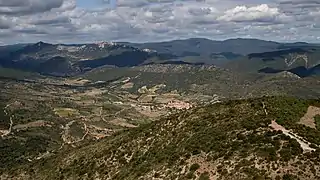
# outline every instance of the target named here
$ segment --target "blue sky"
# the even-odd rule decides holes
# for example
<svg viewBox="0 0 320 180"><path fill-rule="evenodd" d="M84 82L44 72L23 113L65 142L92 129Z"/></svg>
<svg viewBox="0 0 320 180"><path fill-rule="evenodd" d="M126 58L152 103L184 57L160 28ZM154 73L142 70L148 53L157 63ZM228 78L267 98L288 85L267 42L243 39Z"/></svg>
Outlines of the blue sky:
<svg viewBox="0 0 320 180"><path fill-rule="evenodd" d="M99 4L97 0L77 0L77 6L84 8L97 8L95 7L99 6Z"/></svg>
<svg viewBox="0 0 320 180"><path fill-rule="evenodd" d="M108 7L115 8L116 4L116 1L118 0L77 0L77 6L83 8L87 8L91 9L95 8Z"/></svg>

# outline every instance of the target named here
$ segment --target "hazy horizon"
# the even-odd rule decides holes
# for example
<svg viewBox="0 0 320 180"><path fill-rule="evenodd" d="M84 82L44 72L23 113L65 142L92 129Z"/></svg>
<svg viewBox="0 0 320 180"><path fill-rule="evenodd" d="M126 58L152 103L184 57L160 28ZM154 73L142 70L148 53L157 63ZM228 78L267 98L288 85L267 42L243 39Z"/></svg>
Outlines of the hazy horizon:
<svg viewBox="0 0 320 180"><path fill-rule="evenodd" d="M122 43L135 43L139 44L148 43L159 43L175 41L181 40L198 39L205 39L213 41L219 41L223 42L224 41L240 39L249 40L257 40L273 42L280 43L304 43L320 45L320 41L318 42L313 42L295 41L274 41L261 39L253 38L232 38L224 39L220 40L207 38L199 37L193 37L189 38L173 39L170 40L156 41L141 42L129 41L103 41L105 40L97 41L79 42L72 42L58 43L47 41L41 41L21 43L17 42L18 43L8 44L1 44L0 46L7 46L21 44L35 44L41 42L51 44L63 44L67 45L78 44L93 44L105 42Z"/></svg>

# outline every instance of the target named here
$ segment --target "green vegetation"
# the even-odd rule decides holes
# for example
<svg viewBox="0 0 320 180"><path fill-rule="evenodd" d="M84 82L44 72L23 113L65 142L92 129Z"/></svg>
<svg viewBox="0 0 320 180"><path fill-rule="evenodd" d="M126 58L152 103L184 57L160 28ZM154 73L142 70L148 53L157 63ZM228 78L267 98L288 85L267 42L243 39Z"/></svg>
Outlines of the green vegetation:
<svg viewBox="0 0 320 180"><path fill-rule="evenodd" d="M210 180L210 177L208 172L204 172L206 173L202 173L199 178L199 180Z"/></svg>
<svg viewBox="0 0 320 180"><path fill-rule="evenodd" d="M319 179L320 146L320 116L315 116L316 130L297 123L311 105L320 107L320 100L307 100L320 97L320 82L317 77L302 78L282 73L273 75L240 73L212 66L205 66L162 64L119 68L113 67L98 68L106 64L125 66L128 62L132 66L140 63L153 62L161 63L164 59L172 57L171 53L159 56L155 53L149 57L134 58L147 53L123 46L108 47L98 52L89 51L97 45L89 45L80 52L70 55L79 57L99 60L79 62L75 59L69 59L69 51L58 50L62 57L46 58L57 54L57 47L49 44L38 43L47 47L38 52L29 53L25 48L18 52L33 57L37 55L35 63L44 62L36 71L53 75L72 75L76 72L83 81L72 78L59 78L40 76L34 73L0 67L0 134L7 133L12 119L12 128L10 133L0 139L0 179L126 179L130 180L160 178L167 180L176 179L192 179L209 180L214 176L220 179L269 179L273 176L277 179ZM290 50L250 55L253 59L249 62L246 56L238 67L248 68L255 72L262 67L286 67L283 59L298 53ZM183 47L182 58L176 59L191 62L199 61L216 62L242 57L237 53L212 53L203 55L204 52L186 52ZM310 147L317 150L305 153L298 142L279 131L275 131L269 126L272 120L311 143ZM173 95L175 100L196 103L196 107L187 111L176 111L163 108ZM320 51L317 47L312 53L307 52L309 63L315 64ZM254 51L260 52L259 48L267 42L255 41ZM250 46L240 46L238 50L241 55ZM143 92L137 92L143 85L150 89ZM151 88L161 83L165 85L158 90ZM300 59L293 66L304 65L304 61ZM21 80L41 77L40 81ZM78 69L93 69L83 74ZM214 104L218 98L224 102ZM190 41L192 45L200 39ZM245 44L252 41L240 40ZM129 82L130 87L122 86ZM174 94L167 97L164 93ZM101 58L110 54L110 58ZM299 96L306 99L294 99ZM233 44L234 40L226 42ZM87 82L84 86L78 85ZM7 174L7 178L2 177Z"/></svg>
<svg viewBox="0 0 320 180"><path fill-rule="evenodd" d="M223 103L197 108L190 111L171 115L164 119L116 134L97 143L86 146L74 151L62 152L49 159L34 164L32 168L25 169L32 177L55 179L66 179L86 176L91 178L97 175L102 178L110 176L114 179L137 179L141 177L145 177L153 171L167 179L184 178L194 178L196 171L201 165L197 163L191 164L185 174L179 174L182 167L187 165L189 159L195 157L201 157L205 155L206 163L220 163L217 172L219 176L234 179L245 176L249 179L269 178L274 171L274 166L288 167L292 159L298 159L297 163L291 164L295 167L302 168L306 166L317 166L320 156L319 151L313 152L308 155L303 155L301 147L297 142L277 131L272 131L268 126L275 118L287 128L292 128L294 132L300 132L302 125L295 123L306 111L307 105L314 105L320 101L313 101L279 97L254 99L230 101ZM315 171L310 173L306 171L298 176L319 178ZM203 179L208 179L208 173L198 175ZM309 134L304 134L303 138L310 139ZM266 117L264 105L268 112ZM292 176L284 175L285 179ZM109 163L112 158L114 163ZM253 166L259 164L259 168ZM171 171L163 171L168 168ZM309 160L305 161L306 156Z"/></svg>
<svg viewBox="0 0 320 180"><path fill-rule="evenodd" d="M319 104L320 100L316 100L304 101L305 100L296 101L295 98L286 98L277 97L276 96L275 101L269 103L271 104L266 103L267 109L270 113L275 115L275 119L276 119L278 123L282 125L288 129L294 129L297 134L312 143L320 145L320 131L304 126L298 124L297 122L300 121L300 118L303 117L307 110L307 109L310 105L319 106Z"/></svg>
<svg viewBox="0 0 320 180"><path fill-rule="evenodd" d="M9 123L9 119L8 115L6 115L4 111L5 106L6 105L0 102L0 127L5 126Z"/></svg>
<svg viewBox="0 0 320 180"><path fill-rule="evenodd" d="M11 169L15 169L16 167L21 165L30 163L28 159L30 158L30 159L34 160L33 157L37 157L49 150L54 146L58 146L57 142L50 138L44 134L41 134L41 132L38 132L38 135L28 136L24 137L22 136L18 136L12 139L0 139L0 157L1 161L0 168L0 174L6 171Z"/></svg>
<svg viewBox="0 0 320 180"><path fill-rule="evenodd" d="M261 75L255 76L239 75L214 67L174 66L159 66L114 69L104 72L95 70L85 75L93 81L102 80L107 81L95 96L95 87L82 87L78 89L36 83L16 82L6 81L0 91L6 96L1 96L0 115L2 129L8 129L10 115L13 119L14 125L13 133L1 140L0 154L3 161L1 172L25 172L30 175L30 179L75 179L81 177L93 178L134 179L156 177L170 179L211 179L212 172L203 172L207 163L217 168L214 173L219 177L230 179L264 179L277 176L282 179L287 172L276 172L277 168L292 168L291 175L317 178L317 169L297 171L306 167L318 166L319 160L320 131L306 127L297 123L304 114L309 106L320 106L320 100L306 100L289 97L264 97L252 99L244 99L248 97L259 97L264 94L291 94L303 97L318 97L319 91L309 91L319 85L313 79L288 81L281 79L267 79ZM183 98L191 95L204 94L210 95L217 94L219 98L243 98L239 100L226 101L172 114L152 123L148 117L139 116L139 110L127 103L128 94L132 95L131 103L139 97L138 89L145 85L149 88L159 84L160 81L167 85L155 93L175 91ZM273 131L269 126L272 120L291 130L311 143L317 151L304 154L298 142L284 135L279 131ZM62 143L80 140L86 133L86 127L89 131L84 140L73 148ZM129 91L120 88L128 76L134 85ZM131 129L121 127L121 123L140 127ZM105 132L108 137L94 142L95 137L103 136ZM8 117L3 111L7 104L13 104L8 109ZM193 161L193 157L202 159L205 164L200 161ZM36 122L46 122L42 125L32 124ZM48 152L50 157L40 158ZM80 96L72 95L79 92ZM302 91L300 86L305 87Z"/></svg>
<svg viewBox="0 0 320 180"><path fill-rule="evenodd" d="M37 74L32 72L23 71L15 69L1 67L0 65L0 77L10 78L23 79L28 78L32 78L41 77Z"/></svg>
<svg viewBox="0 0 320 180"><path fill-rule="evenodd" d="M280 73L278 72L288 72L293 73L293 76L288 74L287 78L293 79L297 78L296 74L301 77L309 77L317 74L320 66L319 61L320 53L320 49L318 45L314 47L310 46L308 47L306 46L304 47L288 49L279 49L281 50L267 52L250 54L236 61L229 61L224 67L231 69L238 72L256 72L273 74L275 75Z"/></svg>
<svg viewBox="0 0 320 180"><path fill-rule="evenodd" d="M191 173L192 172L194 172L201 166L199 164L192 164L190 168Z"/></svg>
<svg viewBox="0 0 320 180"><path fill-rule="evenodd" d="M295 175L290 174L286 174L283 176L283 180L295 180L300 179Z"/></svg>
<svg viewBox="0 0 320 180"><path fill-rule="evenodd" d="M316 125L316 127L319 131L320 129L320 115L316 115L314 118Z"/></svg>
<svg viewBox="0 0 320 180"><path fill-rule="evenodd" d="M298 78L288 78L280 76L256 74L240 73L219 68L212 66L173 65L157 65L140 66L131 68L113 68L100 70L96 70L88 72L81 77L83 77L93 81L104 81L117 80L123 78L129 77L134 84L133 88L127 90L132 93L136 91L143 86L152 87L159 84L159 82L167 86L159 91L169 91L176 90L188 94L192 94L199 93L212 96L215 95L233 99L259 97L264 96L284 96L288 95L297 97L310 98L316 98L320 96L320 92L315 89L320 89L320 85L317 79L309 78L300 79Z"/></svg>

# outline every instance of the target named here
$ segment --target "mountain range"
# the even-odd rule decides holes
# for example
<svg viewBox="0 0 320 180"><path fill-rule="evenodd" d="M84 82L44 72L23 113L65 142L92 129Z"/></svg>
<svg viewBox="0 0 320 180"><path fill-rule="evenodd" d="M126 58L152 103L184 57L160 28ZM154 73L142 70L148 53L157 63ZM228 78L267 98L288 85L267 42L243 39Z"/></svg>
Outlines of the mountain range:
<svg viewBox="0 0 320 180"><path fill-rule="evenodd" d="M0 47L0 179L33 180L69 179L152 180L176 180L249 179L301 179L312 180L320 178L320 83L319 69L320 45L304 43L281 43L251 39L234 39L222 41L195 38L166 42L137 44L121 42L115 43L108 42L84 44L52 44L41 42L33 44L20 44Z"/></svg>
<svg viewBox="0 0 320 180"><path fill-rule="evenodd" d="M130 67L148 64L175 64L214 65L235 71L263 73L274 73L286 71L296 74L302 77L310 76L319 74L320 54L320 45L299 42L297 43L282 43L252 39L233 39L222 41L215 41L207 39L195 38L189 39L155 43L142 43L142 44L122 42L115 43L105 42L93 44L50 44L42 42L31 44L4 46L0 48L0 66L54 76L71 76L78 75L97 68L105 66L124 67Z"/></svg>

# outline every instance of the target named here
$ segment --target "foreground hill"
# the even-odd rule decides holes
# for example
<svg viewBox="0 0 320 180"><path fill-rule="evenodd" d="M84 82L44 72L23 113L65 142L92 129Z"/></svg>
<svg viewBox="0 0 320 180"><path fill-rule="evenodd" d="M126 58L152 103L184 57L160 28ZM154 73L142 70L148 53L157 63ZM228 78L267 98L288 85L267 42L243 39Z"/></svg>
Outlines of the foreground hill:
<svg viewBox="0 0 320 180"><path fill-rule="evenodd" d="M17 171L3 174L1 178L30 179L159 179L263 179L269 178L276 179L320 179L320 147L320 132L318 127L320 110L320 101L278 97L256 99L231 101L219 103L182 112L143 126L116 134L100 141L80 148L55 154L51 157L39 160L30 166L23 166Z"/></svg>

